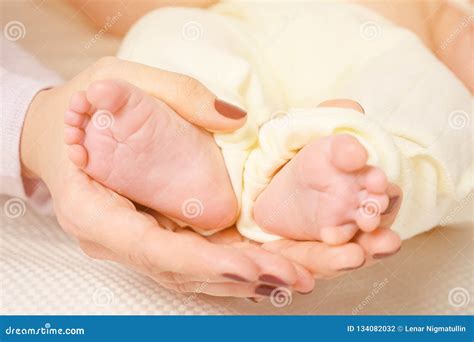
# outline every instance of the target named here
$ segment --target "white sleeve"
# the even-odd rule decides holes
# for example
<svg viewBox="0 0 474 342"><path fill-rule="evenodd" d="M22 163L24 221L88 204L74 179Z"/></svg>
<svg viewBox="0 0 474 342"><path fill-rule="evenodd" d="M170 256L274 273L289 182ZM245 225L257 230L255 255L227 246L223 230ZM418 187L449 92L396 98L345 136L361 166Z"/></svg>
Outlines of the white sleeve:
<svg viewBox="0 0 474 342"><path fill-rule="evenodd" d="M20 156L20 139L26 112L34 96L41 90L61 83L61 79L43 66L34 58L17 45L2 38L0 42L1 48L0 70L1 74L0 85L1 115L1 122L2 132L0 138L1 157L0 170L0 193L24 200L28 200L41 213L51 213L51 205L47 189L41 181L23 177Z"/></svg>

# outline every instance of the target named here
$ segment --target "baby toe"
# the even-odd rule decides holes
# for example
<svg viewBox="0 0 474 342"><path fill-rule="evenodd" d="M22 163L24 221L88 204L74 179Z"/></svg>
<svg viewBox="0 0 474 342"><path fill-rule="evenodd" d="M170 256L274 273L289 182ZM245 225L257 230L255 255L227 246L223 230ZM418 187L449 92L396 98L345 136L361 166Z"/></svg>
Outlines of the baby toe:
<svg viewBox="0 0 474 342"><path fill-rule="evenodd" d="M389 200L387 195L365 194L364 193L363 197L365 197L361 202L357 211L355 220L358 226L364 231L370 232L377 228L380 224L381 220L381 215L386 209L388 205Z"/></svg>
<svg viewBox="0 0 474 342"><path fill-rule="evenodd" d="M64 121L67 125L80 128L85 128L86 116L85 114L76 112L72 110L68 109L65 113L64 117Z"/></svg>
<svg viewBox="0 0 474 342"><path fill-rule="evenodd" d="M370 232L376 229L380 224L381 220L380 216L367 216L364 214L359 210L358 209L356 216L356 222L359 228L364 231L366 232Z"/></svg>
<svg viewBox="0 0 474 342"><path fill-rule="evenodd" d="M366 190L363 190L358 193L359 201L358 210L362 212L365 216L378 216L382 215L387 208L389 204L389 196L385 194L377 194L371 193Z"/></svg>
<svg viewBox="0 0 474 342"><path fill-rule="evenodd" d="M85 91L79 91L72 95L69 105L69 109L77 113L85 113L89 112L91 106L88 100L87 99Z"/></svg>
<svg viewBox="0 0 474 342"><path fill-rule="evenodd" d="M364 170L363 174L359 177L359 181L360 185L364 187L368 192L376 194L384 194L387 190L389 184L386 176L384 172L380 169L376 167L369 166L366 171Z"/></svg>
<svg viewBox="0 0 474 342"><path fill-rule="evenodd" d="M357 224L353 223L350 223L338 226L323 227L320 232L320 237L321 241L326 243L330 245L340 245L345 243L349 241L354 237L358 230Z"/></svg>
<svg viewBox="0 0 474 342"><path fill-rule="evenodd" d="M117 111L127 103L131 96L132 92L137 90L134 86L123 80L103 80L92 83L87 90L86 95L89 102L95 107L101 110L107 110L113 112Z"/></svg>
<svg viewBox="0 0 474 342"><path fill-rule="evenodd" d="M78 144L82 144L84 140L85 133L83 130L76 127L65 127L64 132L64 142L69 145Z"/></svg>
<svg viewBox="0 0 474 342"><path fill-rule="evenodd" d="M357 139L347 134L341 134L333 137L330 150L332 163L339 169L345 172L353 172L361 169L367 165L368 155L365 149L357 140Z"/></svg>
<svg viewBox="0 0 474 342"><path fill-rule="evenodd" d="M74 145L69 146L68 152L68 156L72 163L73 162L77 167L81 168L85 168L87 164L88 156L87 152L84 146L76 144Z"/></svg>

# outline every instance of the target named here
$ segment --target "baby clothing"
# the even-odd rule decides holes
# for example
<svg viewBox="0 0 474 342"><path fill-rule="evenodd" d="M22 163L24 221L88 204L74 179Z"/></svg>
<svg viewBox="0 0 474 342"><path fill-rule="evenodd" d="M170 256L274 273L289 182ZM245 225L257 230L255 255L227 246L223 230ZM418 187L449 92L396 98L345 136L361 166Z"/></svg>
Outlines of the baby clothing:
<svg viewBox="0 0 474 342"><path fill-rule="evenodd" d="M351 134L359 140L369 153L369 164L382 168L390 182L400 186L404 194L401 208L393 228L404 240L438 225L448 213L448 209L455 201L465 198L473 187L472 98L468 90L423 44L412 32L396 26L375 13L357 5L338 2L242 2L224 1L209 9L163 8L147 14L130 30L118 54L120 58L189 75L199 80L219 97L248 111L247 125L232 133L214 135L216 143L220 146L241 210L237 225L241 234L252 240L264 242L281 238L261 230L253 219L252 209L256 199L279 169L303 147L319 137L343 133ZM365 114L349 109L315 107L324 100L337 99L353 99L363 106Z"/></svg>

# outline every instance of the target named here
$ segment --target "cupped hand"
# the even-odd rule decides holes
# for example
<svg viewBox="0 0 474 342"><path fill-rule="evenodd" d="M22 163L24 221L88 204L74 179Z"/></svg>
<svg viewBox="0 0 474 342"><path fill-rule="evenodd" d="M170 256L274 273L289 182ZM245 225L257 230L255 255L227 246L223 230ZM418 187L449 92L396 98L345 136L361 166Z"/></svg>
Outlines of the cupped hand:
<svg viewBox="0 0 474 342"><path fill-rule="evenodd" d="M135 269L158 282L162 286L180 292L198 292L216 296L251 297L257 296L260 279L278 281L283 285L306 291L312 288L313 281L308 271L284 258L252 245L235 243L223 245L216 244L193 232L186 230L171 231L166 229L150 214L138 211L132 202L92 180L81 171L66 165L61 168L60 187L52 190L53 199L58 220L64 230L77 238L83 251L92 258L111 260Z"/></svg>
<svg viewBox="0 0 474 342"><path fill-rule="evenodd" d="M72 94L87 87L91 83L101 79L120 78L125 79L164 101L178 113L195 124L216 131L235 130L245 122L245 117L232 115L237 109L217 101L215 96L196 80L185 76L110 57L102 59L62 86L42 91L34 99L27 113L21 140L21 155L24 172L43 181L50 190L58 220L63 229L77 238L85 253L95 258L110 259L137 269L166 287L181 292L194 292L199 282L200 292L218 296L252 297L263 291L268 291L270 287L262 287L262 283L287 286L303 291L311 289L314 283L308 271L284 258L250 244L235 243L224 245L214 243L193 232L180 230L175 232L164 229L152 215L137 211L133 203L91 179L69 161L63 141L63 116Z"/></svg>
<svg viewBox="0 0 474 342"><path fill-rule="evenodd" d="M369 233L360 232L351 242L336 246L332 246L318 241L299 241L283 239L262 244L249 241L242 236L234 226L206 238L200 237L215 245L230 246L245 250L265 250L291 261L300 276L294 285L288 289L304 294L311 293L314 287L314 282L310 279L330 279L344 274L349 271L368 266L374 263L379 259L396 253L400 248L400 239L396 233L383 226ZM260 301L263 297L272 295L272 289L265 284L263 292L242 290L241 283L231 288L225 283L214 283L212 287L214 294L218 293L233 297L233 292L247 294L256 301ZM148 214L157 219L160 224L174 230L178 234L194 236L193 232L181 228L158 213L147 209ZM392 210L384 216L384 225L389 226L395 217L400 205L395 203ZM197 282L188 279L180 287L189 291L199 286ZM254 291L259 285L258 283L251 286ZM281 276L275 267L275 275ZM279 284L274 282L273 286L279 288ZM170 283L163 286L173 288ZM262 258L269 257L261 255Z"/></svg>
<svg viewBox="0 0 474 342"><path fill-rule="evenodd" d="M388 228L381 227L371 232L359 232L352 241L341 245L334 246L318 241L299 241L284 239L265 243L260 246L264 249L277 255L282 256L309 271L314 279L330 279L344 274L350 271L369 266L381 259L396 254L400 249L401 241L397 233L393 232ZM223 244L234 244L244 239L235 228L230 228L208 238L210 241ZM311 292L311 290L306 291L297 291L304 294Z"/></svg>

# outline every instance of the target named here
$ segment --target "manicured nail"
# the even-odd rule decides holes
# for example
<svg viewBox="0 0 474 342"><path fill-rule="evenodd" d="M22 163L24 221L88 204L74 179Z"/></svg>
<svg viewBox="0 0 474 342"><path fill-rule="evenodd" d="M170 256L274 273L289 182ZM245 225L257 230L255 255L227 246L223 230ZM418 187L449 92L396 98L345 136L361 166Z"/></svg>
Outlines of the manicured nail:
<svg viewBox="0 0 474 342"><path fill-rule="evenodd" d="M288 286L289 284L277 277L269 274L264 274L260 276L259 275L259 280L263 282L279 285Z"/></svg>
<svg viewBox="0 0 474 342"><path fill-rule="evenodd" d="M302 295L307 295L312 293L314 289L310 290L312 291L305 292L295 291L298 293Z"/></svg>
<svg viewBox="0 0 474 342"><path fill-rule="evenodd" d="M385 253L379 253L372 255L372 258L376 259L380 259L388 257L393 255L399 252L401 248L400 246L398 249L393 252Z"/></svg>
<svg viewBox="0 0 474 342"><path fill-rule="evenodd" d="M224 277L235 281L244 282L248 282L250 281L238 275L229 273L225 273L221 275Z"/></svg>
<svg viewBox="0 0 474 342"><path fill-rule="evenodd" d="M233 119L240 119L246 116L247 114L246 112L239 108L233 105L222 100L216 98L214 104L216 110L222 115L228 118Z"/></svg>
<svg viewBox="0 0 474 342"><path fill-rule="evenodd" d="M257 304L261 302L263 299L264 298L249 297L245 298L249 301L250 301L254 303L258 303Z"/></svg>
<svg viewBox="0 0 474 342"><path fill-rule="evenodd" d="M365 265L366 261L364 258L364 261L358 266L352 267L348 267L340 269L338 270L341 271L350 271L358 269Z"/></svg>
<svg viewBox="0 0 474 342"><path fill-rule="evenodd" d="M271 285L261 284L262 285L258 285L255 289L255 293L259 295L266 296L271 296L272 293L277 287Z"/></svg>
<svg viewBox="0 0 474 342"><path fill-rule="evenodd" d="M399 196L395 196L391 198L390 197L389 203L387 209L381 214L383 215L390 214L393 210L397 204L399 199Z"/></svg>
<svg viewBox="0 0 474 342"><path fill-rule="evenodd" d="M362 266L359 266L355 267L350 267L339 269L339 271L350 271L355 270L360 268Z"/></svg>

